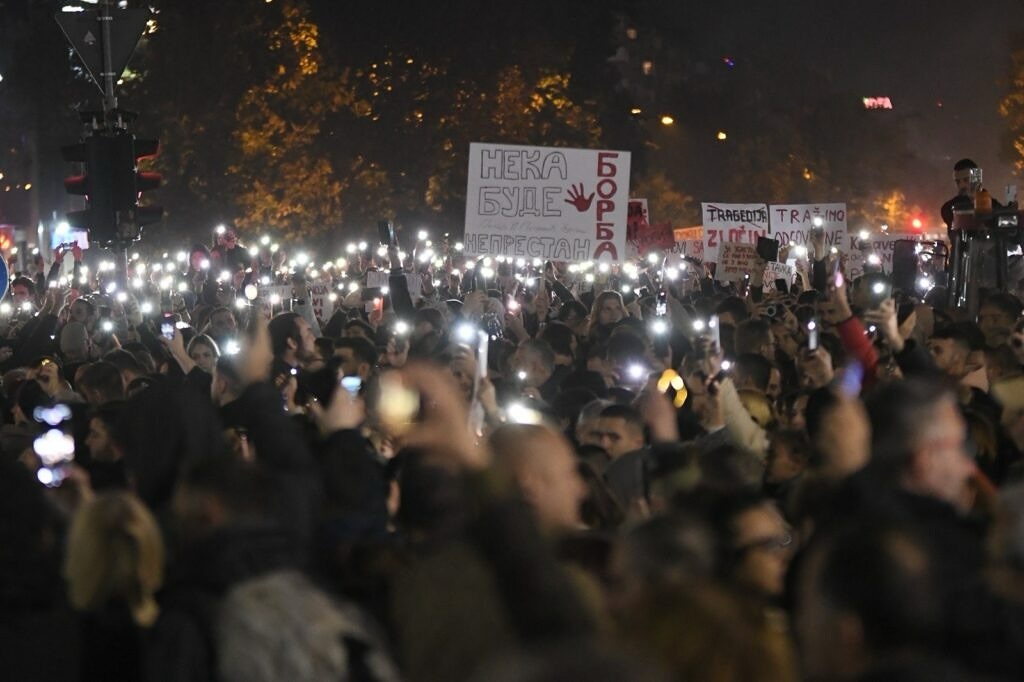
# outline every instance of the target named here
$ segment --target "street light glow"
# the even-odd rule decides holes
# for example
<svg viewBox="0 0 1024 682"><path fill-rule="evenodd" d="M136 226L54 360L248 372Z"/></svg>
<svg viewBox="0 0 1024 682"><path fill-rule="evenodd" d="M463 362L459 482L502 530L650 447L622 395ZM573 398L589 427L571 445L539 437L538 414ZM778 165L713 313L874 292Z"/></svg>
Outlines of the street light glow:
<svg viewBox="0 0 1024 682"><path fill-rule="evenodd" d="M673 117L669 115L663 115L660 120L661 124L665 126L669 126L673 125L675 121Z"/></svg>

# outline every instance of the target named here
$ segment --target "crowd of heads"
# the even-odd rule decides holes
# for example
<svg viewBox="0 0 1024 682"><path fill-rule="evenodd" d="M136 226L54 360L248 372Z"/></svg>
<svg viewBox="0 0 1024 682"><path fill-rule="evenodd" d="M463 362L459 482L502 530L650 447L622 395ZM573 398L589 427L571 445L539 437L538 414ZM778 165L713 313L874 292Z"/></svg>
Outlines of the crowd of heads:
<svg viewBox="0 0 1024 682"><path fill-rule="evenodd" d="M668 253L612 265L464 255L461 245L420 235L413 249L352 243L336 260L315 259L258 236L248 249L229 228L213 246L130 259L126 274L75 249L17 274L0 311L2 369L0 601L4 675L13 679L272 680L373 679L446 680L730 680L1019 679L1024 672L1024 487L1024 317L1017 297L983 290L974 315L898 289L881 299L859 278L833 277L844 264L815 249L792 282L718 282L709 267ZM61 633L65 656L45 660L53 633Z"/></svg>

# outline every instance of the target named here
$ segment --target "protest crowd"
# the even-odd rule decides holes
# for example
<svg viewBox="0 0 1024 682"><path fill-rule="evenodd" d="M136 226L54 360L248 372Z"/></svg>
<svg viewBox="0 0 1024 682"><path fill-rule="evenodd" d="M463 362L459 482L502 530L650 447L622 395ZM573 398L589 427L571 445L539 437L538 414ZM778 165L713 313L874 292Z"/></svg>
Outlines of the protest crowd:
<svg viewBox="0 0 1024 682"><path fill-rule="evenodd" d="M1014 680L1024 677L1024 322L1021 301L1006 292L984 290L976 319L946 308L944 297L894 289L870 274L853 275L818 235L796 261L797 277L767 287L714 280L701 262L662 250L614 265L471 256L446 235L406 234L388 244L345 244L332 254L310 253L227 228L213 246L129 256L127 278L74 245L16 271L1 310L0 677L11 680L267 681L272 680L550 681L767 680Z"/></svg>

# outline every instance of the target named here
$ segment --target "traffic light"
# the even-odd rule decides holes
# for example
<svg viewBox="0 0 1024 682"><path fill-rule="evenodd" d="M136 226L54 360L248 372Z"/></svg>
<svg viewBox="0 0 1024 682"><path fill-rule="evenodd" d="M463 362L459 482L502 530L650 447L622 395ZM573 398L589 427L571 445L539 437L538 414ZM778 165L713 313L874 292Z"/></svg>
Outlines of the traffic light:
<svg viewBox="0 0 1024 682"><path fill-rule="evenodd" d="M155 155L158 148L157 140L137 140L127 132L119 131L112 134L94 134L80 143L61 148L65 160L82 164L84 173L64 179L68 193L86 196L87 209L69 213L67 219L70 226L89 231L91 241L106 245L123 244L138 239L142 226L160 221L163 213L162 207L137 205L141 192L159 187L160 174L138 171L138 159Z"/></svg>

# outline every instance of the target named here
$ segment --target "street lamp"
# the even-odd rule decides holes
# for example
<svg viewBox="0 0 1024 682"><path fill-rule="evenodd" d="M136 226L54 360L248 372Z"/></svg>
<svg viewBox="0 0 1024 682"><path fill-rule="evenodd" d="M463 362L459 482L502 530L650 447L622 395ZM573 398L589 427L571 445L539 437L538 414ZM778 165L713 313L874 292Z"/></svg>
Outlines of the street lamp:
<svg viewBox="0 0 1024 682"><path fill-rule="evenodd" d="M665 126L669 126L673 125L675 121L673 117L669 115L663 115L660 120L661 124Z"/></svg>

